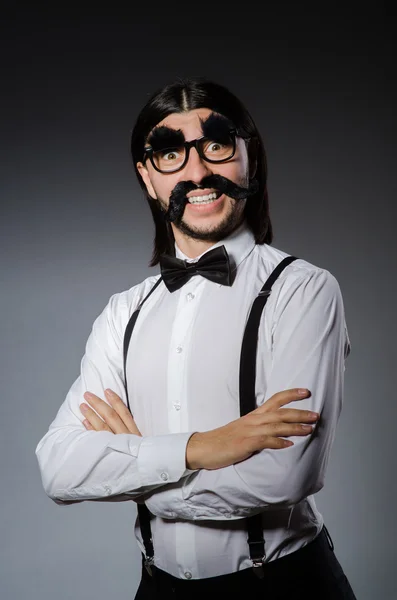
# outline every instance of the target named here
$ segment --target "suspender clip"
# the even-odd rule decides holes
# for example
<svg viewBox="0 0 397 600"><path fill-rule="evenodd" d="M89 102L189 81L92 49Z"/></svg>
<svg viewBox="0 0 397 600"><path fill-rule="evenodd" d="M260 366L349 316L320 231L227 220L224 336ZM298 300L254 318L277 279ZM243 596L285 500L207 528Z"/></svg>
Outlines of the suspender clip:
<svg viewBox="0 0 397 600"><path fill-rule="evenodd" d="M250 556L252 563L254 573L257 577L262 579L264 576L264 566L266 557L266 553L264 547L264 540L250 541L248 542L250 550ZM250 519L255 518L254 516Z"/></svg>
<svg viewBox="0 0 397 600"><path fill-rule="evenodd" d="M265 560L265 556L261 557L263 558L258 558L252 559L253 565L253 571L256 576L261 579L265 578L264 577L264 571L263 567Z"/></svg>
<svg viewBox="0 0 397 600"><path fill-rule="evenodd" d="M145 567L149 575L152 576L153 574L151 566L154 564L154 558L153 556L151 557L145 557L144 561Z"/></svg>

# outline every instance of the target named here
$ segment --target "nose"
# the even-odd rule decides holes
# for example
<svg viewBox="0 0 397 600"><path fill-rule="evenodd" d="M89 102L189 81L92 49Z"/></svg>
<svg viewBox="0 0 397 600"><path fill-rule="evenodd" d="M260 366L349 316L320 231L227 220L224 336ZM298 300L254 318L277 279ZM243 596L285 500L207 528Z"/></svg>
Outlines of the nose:
<svg viewBox="0 0 397 600"><path fill-rule="evenodd" d="M184 179L193 181L195 183L199 184L203 178L211 173L210 167L210 163L202 159L199 155L195 147L192 147L190 150L189 158L184 168L181 172Z"/></svg>

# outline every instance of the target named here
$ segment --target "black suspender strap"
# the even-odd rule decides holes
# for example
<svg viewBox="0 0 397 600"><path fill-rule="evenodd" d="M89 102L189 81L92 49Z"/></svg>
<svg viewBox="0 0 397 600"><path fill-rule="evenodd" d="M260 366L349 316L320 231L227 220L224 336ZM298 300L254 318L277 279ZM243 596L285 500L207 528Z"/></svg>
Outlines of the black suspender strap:
<svg viewBox="0 0 397 600"><path fill-rule="evenodd" d="M259 292L253 303L246 325L243 338L240 360L239 387L240 409L240 417L256 409L255 385L256 375L256 359L258 335L258 331L262 312L274 282L286 267L298 257L287 256L275 268ZM266 558L261 513L246 518L247 526L249 550L254 572L257 576L262 578L264 574L262 567ZM148 572L152 576L151 566L154 562L154 552L150 521L152 515L145 504L138 504L137 507L142 537L145 549L145 565ZM126 362L129 344L133 330L141 308L143 304L160 283L162 279L161 276L131 316L125 331L123 347L123 358L124 376L127 404L130 411L127 387Z"/></svg>
<svg viewBox="0 0 397 600"><path fill-rule="evenodd" d="M127 385L126 368L126 364L128 349L132 333L138 316L141 308L144 303L154 291L161 282L162 278L161 276L158 280L141 302L130 318L125 330L123 345L123 358L124 380L126 395L128 409L131 411L129 401Z"/></svg>
<svg viewBox="0 0 397 600"><path fill-rule="evenodd" d="M263 309L271 292L272 285L284 269L298 257L288 256L281 261L272 272L254 300L246 325L243 338L240 360L239 387L240 417L256 409L255 383L256 379L256 362L258 335L258 330ZM253 563L254 573L260 578L264 578L263 566L266 556L261 513L246 518L250 556Z"/></svg>
<svg viewBox="0 0 397 600"><path fill-rule="evenodd" d="M154 560L154 552L150 521L152 515L145 504L137 504L137 509L143 542L145 547L145 566L150 575L152 575L151 566ZM126 364L128 349L132 333L141 308L144 303L155 290L162 280L161 276L141 302L130 318L125 331L123 345L123 356L124 382L128 409L131 411L128 395L126 371Z"/></svg>
<svg viewBox="0 0 397 600"><path fill-rule="evenodd" d="M256 359L258 335L258 331L262 312L265 305L270 294L273 283L287 266L297 258L289 255L279 263L270 275L258 294L253 303L251 309L246 325L243 338L241 351L240 362L239 396L240 402L240 416L243 416L256 408L255 393L256 371Z"/></svg>

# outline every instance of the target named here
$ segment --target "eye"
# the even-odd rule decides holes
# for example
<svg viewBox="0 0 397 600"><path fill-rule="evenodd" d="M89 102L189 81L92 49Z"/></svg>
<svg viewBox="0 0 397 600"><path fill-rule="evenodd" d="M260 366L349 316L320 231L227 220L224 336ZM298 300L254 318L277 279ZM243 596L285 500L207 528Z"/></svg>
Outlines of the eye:
<svg viewBox="0 0 397 600"><path fill-rule="evenodd" d="M161 152L161 160L170 161L176 160L179 158L179 154L177 150L171 149L173 150L169 150Z"/></svg>
<svg viewBox="0 0 397 600"><path fill-rule="evenodd" d="M184 148L183 146L179 148L177 147L170 147L159 150L153 154L154 163L159 169L164 171L176 169L178 167L183 164L184 159L185 157Z"/></svg>
<svg viewBox="0 0 397 600"><path fill-rule="evenodd" d="M205 149L205 152L219 152L219 151L224 149L225 146L219 142L210 142Z"/></svg>

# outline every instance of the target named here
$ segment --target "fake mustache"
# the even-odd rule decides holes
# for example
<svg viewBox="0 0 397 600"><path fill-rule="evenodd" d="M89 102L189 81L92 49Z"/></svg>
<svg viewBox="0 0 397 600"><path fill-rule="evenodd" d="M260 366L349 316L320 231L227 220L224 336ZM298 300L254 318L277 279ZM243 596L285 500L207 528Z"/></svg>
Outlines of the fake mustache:
<svg viewBox="0 0 397 600"><path fill-rule="evenodd" d="M178 222L181 220L186 205L189 201L186 196L191 190L211 188L236 200L241 200L256 193L259 188L259 183L256 178L252 179L248 187L241 186L218 174L210 174L201 181L200 187L191 181L179 182L175 187L170 195L169 206L165 214L165 219L170 222L173 221Z"/></svg>

